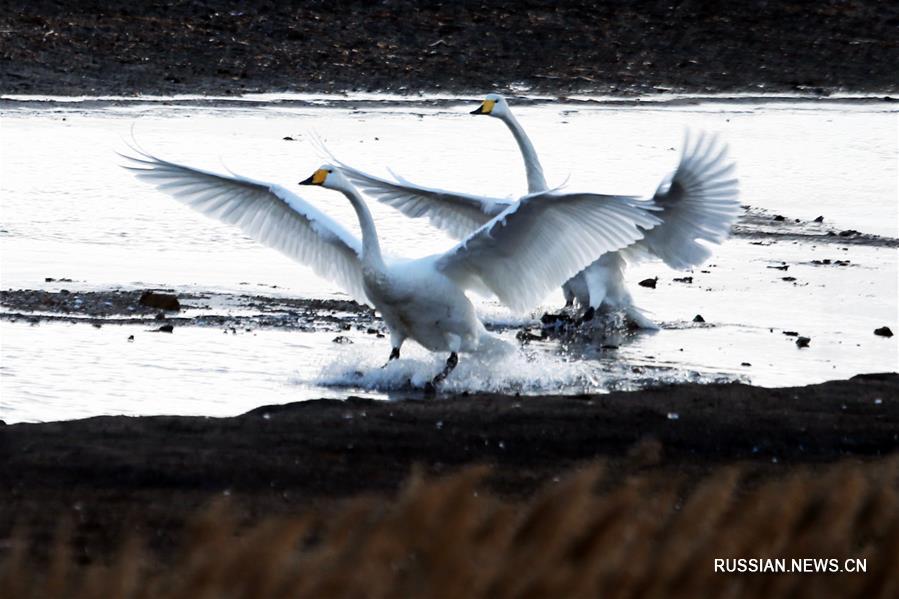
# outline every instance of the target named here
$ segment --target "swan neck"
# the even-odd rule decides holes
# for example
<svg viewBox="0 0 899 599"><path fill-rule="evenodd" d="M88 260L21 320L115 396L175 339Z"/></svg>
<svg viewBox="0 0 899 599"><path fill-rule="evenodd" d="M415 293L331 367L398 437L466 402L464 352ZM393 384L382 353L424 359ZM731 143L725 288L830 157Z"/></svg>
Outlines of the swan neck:
<svg viewBox="0 0 899 599"><path fill-rule="evenodd" d="M384 264L381 252L377 231L371 214L369 209L358 193L353 190L344 190L344 193L351 203L356 213L359 220L362 236L362 260L364 265L374 268L378 270L383 270Z"/></svg>
<svg viewBox="0 0 899 599"><path fill-rule="evenodd" d="M532 193L545 191L549 188L544 177L543 170L536 152L531 141L515 117L511 113L507 113L503 120L512 133L519 147L523 157L525 166L528 185L528 193Z"/></svg>

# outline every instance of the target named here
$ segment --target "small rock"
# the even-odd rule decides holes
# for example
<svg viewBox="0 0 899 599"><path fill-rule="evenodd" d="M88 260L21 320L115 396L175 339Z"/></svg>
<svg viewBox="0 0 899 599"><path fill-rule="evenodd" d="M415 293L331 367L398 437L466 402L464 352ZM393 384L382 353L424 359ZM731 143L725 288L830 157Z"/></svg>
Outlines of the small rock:
<svg viewBox="0 0 899 599"><path fill-rule="evenodd" d="M803 348L808 347L810 342L810 338L801 336L796 339L796 344L798 348Z"/></svg>
<svg viewBox="0 0 899 599"><path fill-rule="evenodd" d="M99 323L92 323L92 325L93 327L98 329L101 328L102 325Z"/></svg>
<svg viewBox="0 0 899 599"><path fill-rule="evenodd" d="M562 313L555 314L545 313L541 317L541 323L545 326L554 326L566 324L571 322L571 318L568 314Z"/></svg>
<svg viewBox="0 0 899 599"><path fill-rule="evenodd" d="M780 264L782 265L772 266L767 266L767 268L771 269L775 269L785 271L787 271L789 267L787 264Z"/></svg>
<svg viewBox="0 0 899 599"><path fill-rule="evenodd" d="M813 222L820 223L822 223L824 219L823 215L819 215L819 216L815 218Z"/></svg>
<svg viewBox="0 0 899 599"><path fill-rule="evenodd" d="M748 367L752 366L751 363L747 362L743 362L742 361L741 366Z"/></svg>
<svg viewBox="0 0 899 599"><path fill-rule="evenodd" d="M134 339L134 335L129 335L129 337L127 339L128 342L133 342L135 338Z"/></svg>
<svg viewBox="0 0 899 599"><path fill-rule="evenodd" d="M794 331L783 331L783 334L787 336L797 336L799 335L798 332Z"/></svg>
<svg viewBox="0 0 899 599"><path fill-rule="evenodd" d="M658 276L653 278L649 278L643 280L638 283L640 286L655 289L658 280Z"/></svg>
<svg viewBox="0 0 899 599"><path fill-rule="evenodd" d="M169 324L168 324L160 326L157 330L157 332L172 333L173 333L173 325Z"/></svg>
<svg viewBox="0 0 899 599"><path fill-rule="evenodd" d="M885 326L874 330L874 334L878 336L887 337L892 337L893 333L889 327Z"/></svg>
<svg viewBox="0 0 899 599"><path fill-rule="evenodd" d="M786 276L788 277L782 277L782 280L788 282L792 282L796 281L796 278L791 276Z"/></svg>
<svg viewBox="0 0 899 599"><path fill-rule="evenodd" d="M693 321L693 322L698 323L704 323L706 322L702 315L698 314L694 316Z"/></svg>
<svg viewBox="0 0 899 599"><path fill-rule="evenodd" d="M690 284L694 281L692 276L685 276L687 277L674 278L673 281L678 282L680 282Z"/></svg>
<svg viewBox="0 0 899 599"><path fill-rule="evenodd" d="M369 334L377 335L379 332L378 330L372 327L368 327L370 328L367 328L366 333Z"/></svg>
<svg viewBox="0 0 899 599"><path fill-rule="evenodd" d="M535 334L530 331L526 329L521 329L516 335L516 339L525 343L538 340L542 340L542 336Z"/></svg>
<svg viewBox="0 0 899 599"><path fill-rule="evenodd" d="M50 277L45 277L45 282L54 282L55 280L54 278Z"/></svg>
<svg viewBox="0 0 899 599"><path fill-rule="evenodd" d="M294 138L290 136L286 136L282 138L284 139L282 140L287 141L294 141Z"/></svg>
<svg viewBox="0 0 899 599"><path fill-rule="evenodd" d="M332 342L340 344L352 344L352 342L348 337L341 335L339 335L332 340Z"/></svg>
<svg viewBox="0 0 899 599"><path fill-rule="evenodd" d="M775 221L780 222L785 221L785 217L781 215L775 215L772 220Z"/></svg>
<svg viewBox="0 0 899 599"><path fill-rule="evenodd" d="M860 235L858 231L849 229L851 230L846 230L839 232L838 236L844 237L848 237Z"/></svg>
<svg viewBox="0 0 899 599"><path fill-rule="evenodd" d="M180 303L176 295L149 291L144 291L139 300L139 304L149 307L170 311L176 311L180 310Z"/></svg>

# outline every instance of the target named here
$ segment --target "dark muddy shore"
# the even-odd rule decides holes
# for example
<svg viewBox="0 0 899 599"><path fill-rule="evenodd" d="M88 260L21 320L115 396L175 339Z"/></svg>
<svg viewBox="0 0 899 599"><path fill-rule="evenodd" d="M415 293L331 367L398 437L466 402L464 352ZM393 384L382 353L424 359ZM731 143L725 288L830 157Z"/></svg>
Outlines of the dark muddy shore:
<svg viewBox="0 0 899 599"><path fill-rule="evenodd" d="M1 93L66 95L207 94L227 95L264 91L330 92L383 91L404 93L443 92L529 91L554 95L589 92L628 95L670 91L699 93L756 92L791 92L824 96L838 89L887 95L899 92L899 43L895 34L899 20L899 4L874 0L803 2L591 2L583 0L556 2L481 1L435 2L392 0L374 3L312 0L300 3L159 0L134 3L31 1L9 0L0 12L0 89Z"/></svg>
<svg viewBox="0 0 899 599"><path fill-rule="evenodd" d="M15 525L26 526L45 550L62 519L75 526L76 549L87 562L102 556L130 532L141 532L164 554L175 546L185 520L211 500L228 496L248 522L272 515L333 509L337 500L365 493L389 493L396 489L416 465L431 473L447 473L471 464L492 464L491 488L508 497L524 497L573 466L596 460L607 461L610 485L638 473L661 473L687 485L721 465L739 465L752 481L779 476L801 466L813 468L840 460L871 461L899 452L899 374L879 374L797 388L767 389L738 384L665 386L644 391L574 398L477 396L405 401L323 400L259 408L236 418L168 417L99 417L76 421L0 426L0 539L8 537Z"/></svg>

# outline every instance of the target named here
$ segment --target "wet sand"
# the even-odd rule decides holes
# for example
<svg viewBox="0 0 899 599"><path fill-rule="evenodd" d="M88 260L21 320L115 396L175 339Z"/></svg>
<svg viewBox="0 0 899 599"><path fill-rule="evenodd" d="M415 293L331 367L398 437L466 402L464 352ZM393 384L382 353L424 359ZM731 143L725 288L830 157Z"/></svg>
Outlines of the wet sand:
<svg viewBox="0 0 899 599"><path fill-rule="evenodd" d="M675 91L704 94L734 92L789 92L823 96L838 90L894 95L899 89L895 72L899 51L894 34L899 20L899 5L871 0L814 3L784 2L711 3L697 2L598 3L581 0L548 3L475 0L437 4L400 0L378 3L310 1L296 6L267 1L241 5L215 0L199 3L156 1L114 6L98 1L69 6L46 1L10 2L0 16L0 89L3 93L71 95L206 94L229 95L260 91L333 92L365 91L478 93L521 90L558 95L589 92L628 95Z"/></svg>

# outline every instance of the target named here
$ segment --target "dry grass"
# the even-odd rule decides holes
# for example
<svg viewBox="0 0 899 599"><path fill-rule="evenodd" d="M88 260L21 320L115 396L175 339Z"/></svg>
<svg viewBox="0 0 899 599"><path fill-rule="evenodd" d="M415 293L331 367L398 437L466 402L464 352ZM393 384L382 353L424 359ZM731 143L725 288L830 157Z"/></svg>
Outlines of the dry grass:
<svg viewBox="0 0 899 599"><path fill-rule="evenodd" d="M426 597L430 598L657 597L843 597L899 597L899 494L897 490L897 459L863 465L843 463L746 488L739 470L724 467L686 492L661 474L637 476L600 493L602 466L576 470L525 502L510 502L483 490L484 469L475 468L444 478L428 480L414 475L395 498L365 497L347 501L326 518L315 512L298 518L278 518L241 528L225 504L214 505L190 524L181 556L170 556L165 567L143 550L138 539L126 541L117 556L104 565L74 566L65 529L61 532L49 564L31 561L26 542L15 542L0 569L0 598L137 598ZM769 558L819 557L868 559L866 574L720 574L713 571L715 557Z"/></svg>

